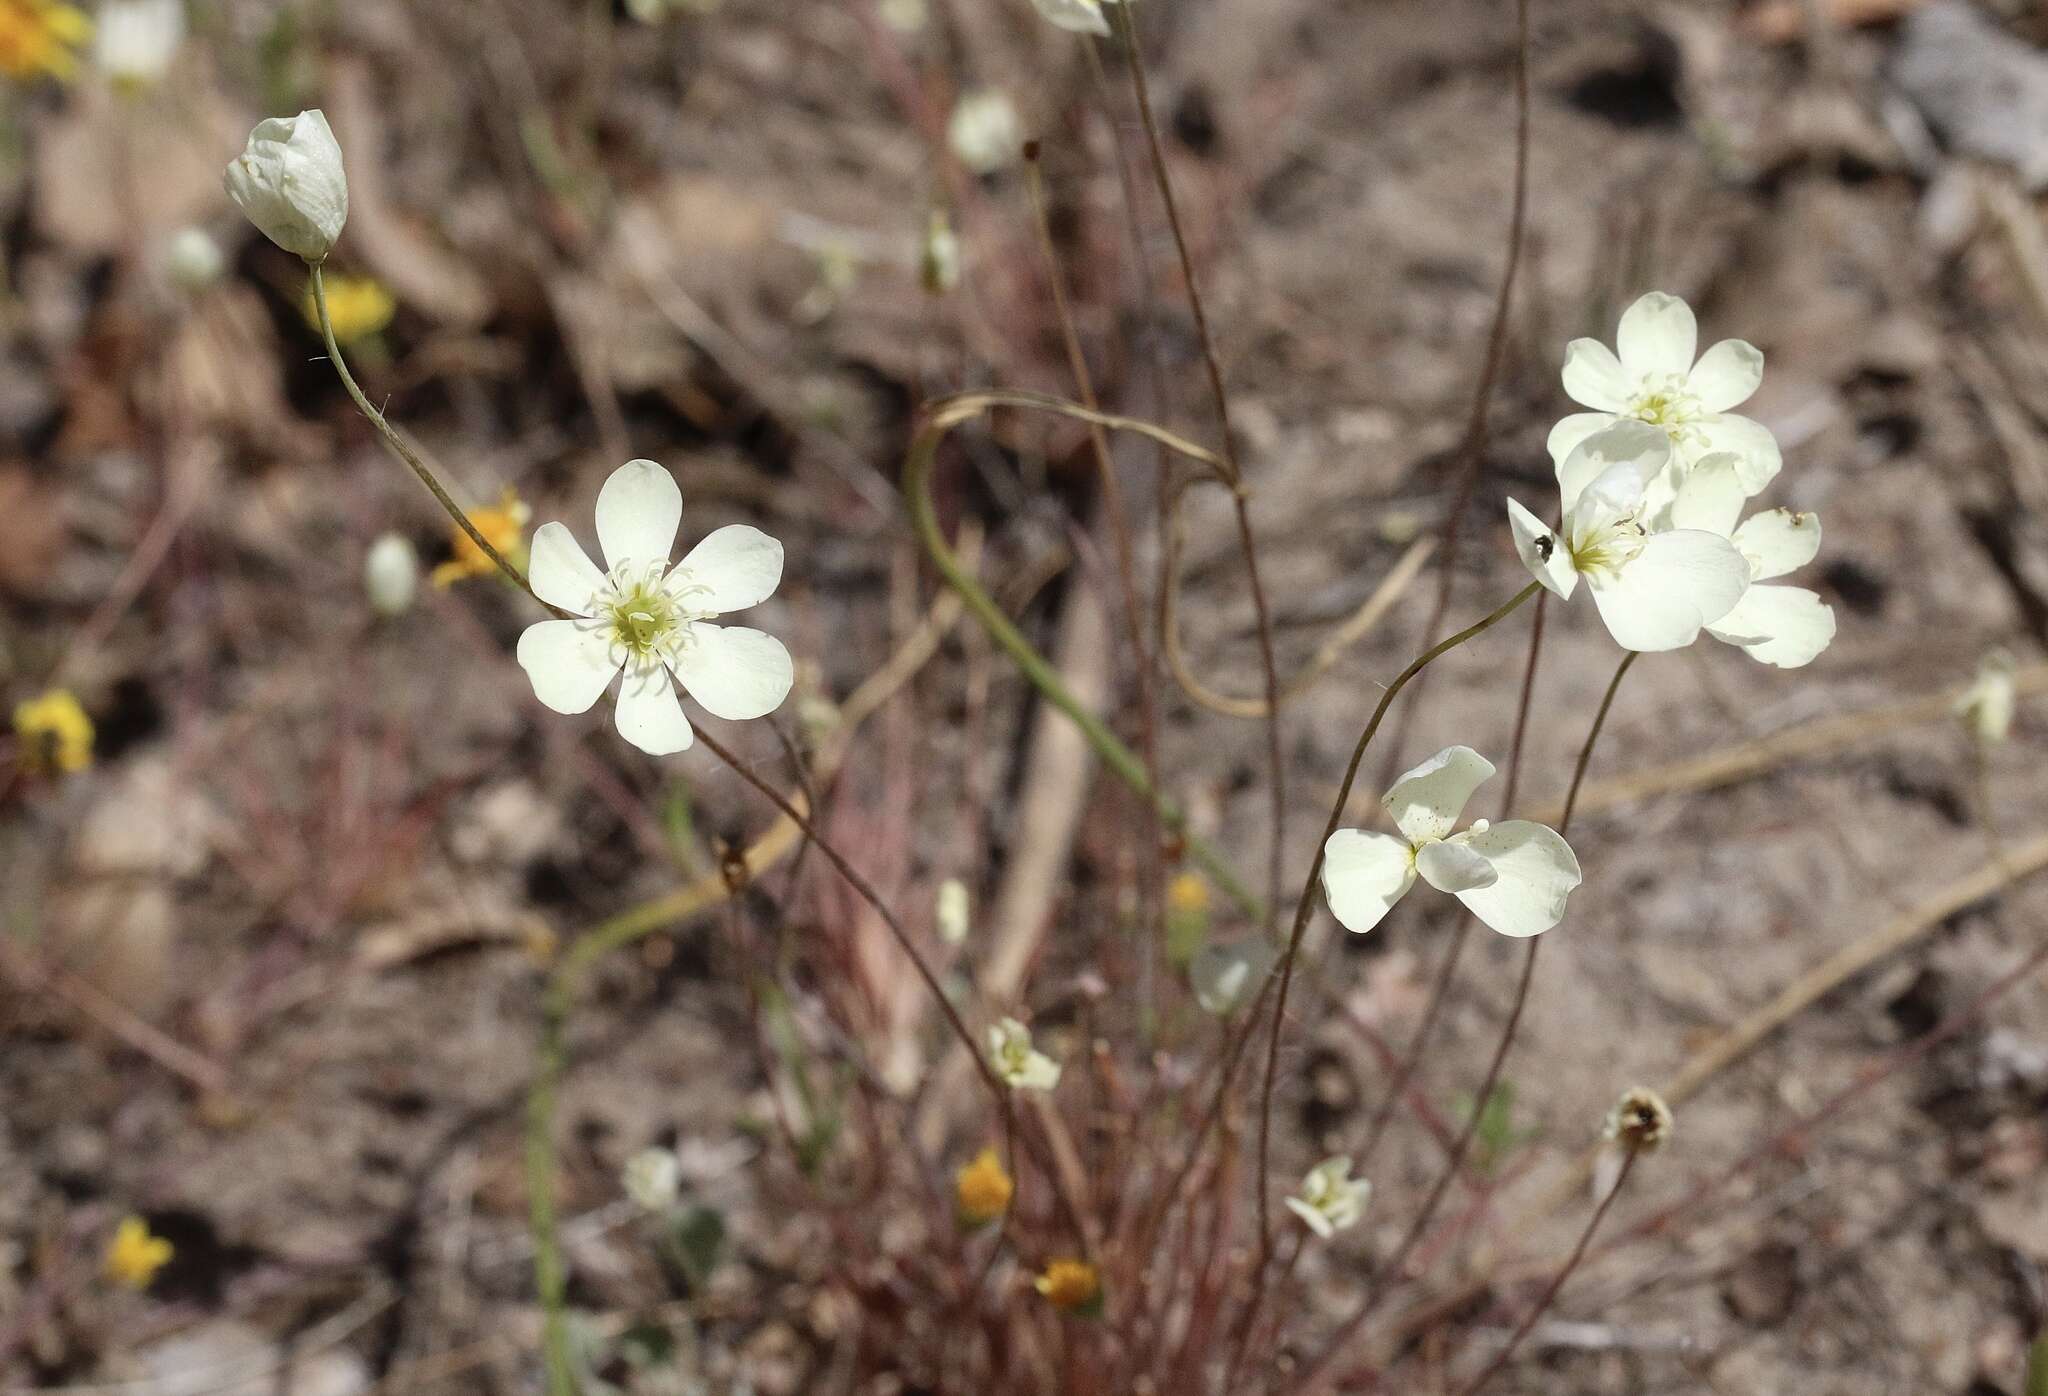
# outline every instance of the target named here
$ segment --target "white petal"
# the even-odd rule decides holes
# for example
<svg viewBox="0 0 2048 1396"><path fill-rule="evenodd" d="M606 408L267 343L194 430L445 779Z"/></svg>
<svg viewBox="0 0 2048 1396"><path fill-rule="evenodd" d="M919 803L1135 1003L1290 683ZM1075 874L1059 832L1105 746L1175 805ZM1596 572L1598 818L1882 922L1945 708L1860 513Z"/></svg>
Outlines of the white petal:
<svg viewBox="0 0 2048 1396"><path fill-rule="evenodd" d="M1722 340L1710 347L1691 368L1687 385L1708 412L1726 412L1747 400L1760 386L1765 361L1761 352L1744 340Z"/></svg>
<svg viewBox="0 0 2048 1396"><path fill-rule="evenodd" d="M1361 933L1371 930L1412 885L1416 876L1411 849L1406 841L1382 833L1340 829L1325 844L1321 883L1334 918L1348 930Z"/></svg>
<svg viewBox="0 0 2048 1396"><path fill-rule="evenodd" d="M1798 668L1810 663L1831 641L1837 628L1833 612L1815 593L1803 588L1773 585L1758 585L1750 587L1734 608L1709 627L1710 633L1745 650L1754 659L1780 668Z"/></svg>
<svg viewBox="0 0 2048 1396"><path fill-rule="evenodd" d="M1099 6L1098 0L1034 0L1035 5L1041 15L1057 27L1070 32L1093 34L1106 37L1110 32L1109 25Z"/></svg>
<svg viewBox="0 0 2048 1396"><path fill-rule="evenodd" d="M743 627L726 627L700 622L691 625L691 638L674 659L674 671L692 698L716 717L736 721L761 717L779 708L793 684L793 666L787 650L779 640L760 631Z"/></svg>
<svg viewBox="0 0 2048 1396"><path fill-rule="evenodd" d="M1533 577L1547 589L1563 599L1568 599L1576 587L1578 575L1572 563L1569 549L1557 535L1516 500L1510 498L1507 502L1511 531L1518 554Z"/></svg>
<svg viewBox="0 0 2048 1396"><path fill-rule="evenodd" d="M1626 412L1636 392L1636 382L1624 372L1613 351L1596 339L1580 338L1569 342L1562 371L1562 387L1572 400L1600 412Z"/></svg>
<svg viewBox="0 0 2048 1396"><path fill-rule="evenodd" d="M1459 900L1491 929L1508 936L1529 937L1552 928L1563 918L1569 893L1583 881L1579 863L1564 838L1546 826L1528 821L1510 820L1458 836L1458 842L1490 862L1498 878L1491 886L1457 893Z"/></svg>
<svg viewBox="0 0 2048 1396"><path fill-rule="evenodd" d="M1756 421L1734 414L1722 414L1698 419L1681 439L1682 447L1688 459L1695 461L1715 452L1728 452L1738 456L1740 476L1745 490L1752 496L1761 492L1780 471L1783 462L1780 448L1769 430Z"/></svg>
<svg viewBox="0 0 2048 1396"><path fill-rule="evenodd" d="M1678 486L1667 517L1674 528L1702 530L1724 537L1732 534L1748 496L1741 481L1738 458L1726 453L1717 453L1702 459L1685 473Z"/></svg>
<svg viewBox="0 0 2048 1396"><path fill-rule="evenodd" d="M681 520L681 493L672 475L657 462L636 458L613 472L599 492L595 510L598 535L608 567L616 569L623 565L638 567L668 563Z"/></svg>
<svg viewBox="0 0 2048 1396"><path fill-rule="evenodd" d="M1335 1228L1331 1221L1321 1212L1298 1198L1289 1197L1284 1200L1287 1207L1298 1217L1321 1239L1328 1239L1334 1235Z"/></svg>
<svg viewBox="0 0 2048 1396"><path fill-rule="evenodd" d="M1546 446L1555 467L1561 467L1574 448L1588 437L1624 419L1609 412L1596 411L1570 414L1559 421L1548 434Z"/></svg>
<svg viewBox="0 0 2048 1396"><path fill-rule="evenodd" d="M651 755L667 755L687 749L693 742L693 733L682 711L671 675L658 659L640 659L627 667L616 707L615 722L621 737Z"/></svg>
<svg viewBox="0 0 2048 1396"><path fill-rule="evenodd" d="M1633 419L1621 419L1582 440L1556 468L1564 512L1568 517L1578 509L1582 497L1598 483L1604 483L1603 497L1616 508L1632 508L1647 483L1666 467L1672 456L1670 439L1662 429ZM1622 481L1636 481L1632 489L1621 488Z"/></svg>
<svg viewBox="0 0 2048 1396"><path fill-rule="evenodd" d="M1697 345L1697 325L1692 309L1681 299L1661 292L1649 292L1638 298L1621 316L1616 339L1616 353L1627 375L1634 381L1649 375L1675 375L1682 381L1693 366Z"/></svg>
<svg viewBox="0 0 2048 1396"><path fill-rule="evenodd" d="M1755 514L1734 531L1733 540L1738 549L1751 561L1754 578L1761 580L1782 576L1813 560L1821 544L1821 526L1816 514L1778 509Z"/></svg>
<svg viewBox="0 0 2048 1396"><path fill-rule="evenodd" d="M1490 886L1497 881L1497 874L1487 859L1457 841L1441 841L1428 844L1418 850L1416 857L1417 870L1423 879L1438 890L1455 894Z"/></svg>
<svg viewBox="0 0 2048 1396"><path fill-rule="evenodd" d="M1749 566L1728 540L1699 530L1676 530L1647 536L1641 552L1613 576L1596 580L1592 588L1599 613L1616 641L1625 649L1654 653L1691 645L1706 622L1719 620L1741 597L1749 582Z"/></svg>
<svg viewBox="0 0 2048 1396"><path fill-rule="evenodd" d="M529 549L528 580L536 595L549 604L585 617L594 613L596 596L605 585L605 577L590 559L565 525L559 522L549 522L535 531Z"/></svg>
<svg viewBox="0 0 2048 1396"><path fill-rule="evenodd" d="M556 712L571 714L586 712L602 694L621 666L605 628L593 622L556 619L530 625L521 635L516 648L517 660L527 672L539 701Z"/></svg>
<svg viewBox="0 0 2048 1396"><path fill-rule="evenodd" d="M722 614L751 607L767 599L777 589L783 569L784 549L778 540L752 526L736 524L718 528L697 543L671 573L668 583L671 590L687 586L686 604L694 611Z"/></svg>
<svg viewBox="0 0 2048 1396"><path fill-rule="evenodd" d="M1382 799L1404 835L1414 844L1447 837L1472 793L1495 773L1493 764L1468 746L1455 745L1442 750L1400 776Z"/></svg>

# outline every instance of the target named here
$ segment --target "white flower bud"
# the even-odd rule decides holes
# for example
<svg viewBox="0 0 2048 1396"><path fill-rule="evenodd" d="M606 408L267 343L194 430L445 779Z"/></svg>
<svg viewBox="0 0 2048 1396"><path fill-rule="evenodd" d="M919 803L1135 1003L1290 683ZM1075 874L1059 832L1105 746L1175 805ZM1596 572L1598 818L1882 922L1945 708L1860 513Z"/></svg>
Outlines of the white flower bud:
<svg viewBox="0 0 2048 1396"><path fill-rule="evenodd" d="M967 886L959 878L948 878L939 885L936 896L935 918L938 935L947 945L958 945L964 942L969 932L970 900Z"/></svg>
<svg viewBox="0 0 2048 1396"><path fill-rule="evenodd" d="M225 268L224 255L214 238L200 227L187 226L171 234L164 247L163 258L164 269L172 283L189 294L205 289L219 279Z"/></svg>
<svg viewBox="0 0 2048 1396"><path fill-rule="evenodd" d="M416 593L419 577L419 564L416 552L409 540L396 532L386 532L375 540L366 554L364 568L365 588L371 605L380 615L391 617L401 614L410 608Z"/></svg>
<svg viewBox="0 0 2048 1396"><path fill-rule="evenodd" d="M1999 648L1988 653L1981 662L1971 686L1955 706L1955 710L1979 742L1987 746L2000 744L2007 739L2015 712L2017 696L2015 681L2016 661L2008 651Z"/></svg>
<svg viewBox="0 0 2048 1396"><path fill-rule="evenodd" d="M1021 118L1012 99L1001 90L981 89L960 98L947 125L949 146L960 162L976 175L991 175L1016 162L1022 153L1023 133Z"/></svg>
<svg viewBox="0 0 2048 1396"><path fill-rule="evenodd" d="M658 1214L665 1213L674 1206L680 1195L680 1164L677 1154L671 1149L651 1147L636 1154L626 1162L621 1183L629 1198L645 1211Z"/></svg>
<svg viewBox="0 0 2048 1396"><path fill-rule="evenodd" d="M943 295L957 288L961 278L962 250L960 240L945 209L935 208L930 213L926 233L920 248L919 266L921 283L925 291L934 295Z"/></svg>
<svg viewBox="0 0 2048 1396"><path fill-rule="evenodd" d="M925 28L929 20L929 0L881 0L878 11L883 22L892 30L899 34L908 35L916 34Z"/></svg>
<svg viewBox="0 0 2048 1396"><path fill-rule="evenodd" d="M322 111L313 108L292 118L270 118L256 125L242 155L226 169L223 184L229 197L261 232L282 248L316 264L325 259L341 232L347 216L348 197L341 150Z"/></svg>
<svg viewBox="0 0 2048 1396"><path fill-rule="evenodd" d="M95 22L94 61L117 84L139 88L155 84L165 76L185 34L184 0L112 0L100 10Z"/></svg>

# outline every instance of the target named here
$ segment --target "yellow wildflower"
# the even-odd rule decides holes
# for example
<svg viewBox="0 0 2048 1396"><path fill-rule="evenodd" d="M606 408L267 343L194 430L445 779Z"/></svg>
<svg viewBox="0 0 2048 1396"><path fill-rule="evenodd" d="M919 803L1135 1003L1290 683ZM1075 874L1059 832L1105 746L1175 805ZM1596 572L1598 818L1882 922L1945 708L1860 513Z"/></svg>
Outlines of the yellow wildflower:
<svg viewBox="0 0 2048 1396"><path fill-rule="evenodd" d="M511 487L503 490L498 506L472 511L469 520L488 542L515 565L521 565L525 552L523 531L531 516L531 510ZM434 587L443 588L465 578L493 575L498 569L468 535L466 531L457 526L451 529L452 558L436 567L431 577Z"/></svg>
<svg viewBox="0 0 2048 1396"><path fill-rule="evenodd" d="M1094 1265L1083 1260L1063 1258L1052 1260L1034 1282L1036 1290L1059 1311L1091 1317L1099 1315L1103 1306L1103 1294L1098 1270Z"/></svg>
<svg viewBox="0 0 2048 1396"><path fill-rule="evenodd" d="M12 718L20 746L19 762L25 769L42 773L75 773L91 766L95 727L74 695L65 689L53 689L34 699L17 704Z"/></svg>
<svg viewBox="0 0 2048 1396"><path fill-rule="evenodd" d="M65 81L76 75L79 50L92 38L93 22L83 11L60 0L0 0L0 74L23 80L45 75Z"/></svg>
<svg viewBox="0 0 2048 1396"><path fill-rule="evenodd" d="M958 1170L955 1177L957 1213L964 1226L975 1227L996 1220L1006 1212L1014 1193L1014 1182L1003 1166L996 1150L991 1147L984 1149L971 1161Z"/></svg>
<svg viewBox="0 0 2048 1396"><path fill-rule="evenodd" d="M389 325L395 313L396 303L391 293L375 278L336 274L326 277L325 284L330 323L337 343L350 344L377 333ZM320 328L318 308L309 282L301 307L308 323L317 334Z"/></svg>
<svg viewBox="0 0 2048 1396"><path fill-rule="evenodd" d="M109 1278L122 1285L139 1290L147 1288L160 1268L172 1259L173 1248L170 1242L151 1234L145 1221L140 1216L130 1215L121 1220L105 1254L104 1269Z"/></svg>
<svg viewBox="0 0 2048 1396"><path fill-rule="evenodd" d="M1173 878L1167 890L1168 907L1172 912L1187 915L1197 915L1208 912L1210 905L1210 889L1205 879L1199 873L1185 872Z"/></svg>

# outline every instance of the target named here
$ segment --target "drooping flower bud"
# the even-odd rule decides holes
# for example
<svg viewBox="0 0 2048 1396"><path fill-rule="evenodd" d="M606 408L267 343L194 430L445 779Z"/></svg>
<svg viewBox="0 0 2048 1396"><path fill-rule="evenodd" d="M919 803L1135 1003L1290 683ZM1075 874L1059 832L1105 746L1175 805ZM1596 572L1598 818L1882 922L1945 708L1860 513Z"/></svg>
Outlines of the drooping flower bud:
<svg viewBox="0 0 2048 1396"><path fill-rule="evenodd" d="M364 568L365 589L372 608L384 617L395 617L410 608L416 594L420 569L416 551L408 539L396 532L386 532L377 538L366 553Z"/></svg>
<svg viewBox="0 0 2048 1396"><path fill-rule="evenodd" d="M348 198L341 150L322 111L314 108L291 118L270 118L256 125L241 156L228 166L222 182L229 197L261 232L282 248L316 264L327 258L347 218Z"/></svg>

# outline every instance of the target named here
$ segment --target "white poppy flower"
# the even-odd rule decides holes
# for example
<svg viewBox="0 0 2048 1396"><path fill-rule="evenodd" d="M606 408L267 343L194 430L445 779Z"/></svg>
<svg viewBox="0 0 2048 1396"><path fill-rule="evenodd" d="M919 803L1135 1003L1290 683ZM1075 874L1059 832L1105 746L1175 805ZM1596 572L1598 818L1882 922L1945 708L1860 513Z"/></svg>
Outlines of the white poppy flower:
<svg viewBox="0 0 2048 1396"><path fill-rule="evenodd" d="M1056 1088L1062 1069L1059 1064L1035 1048L1030 1029L1014 1018L1005 1017L988 1029L989 1057L995 1076L1014 1089L1050 1091Z"/></svg>
<svg viewBox="0 0 2048 1396"><path fill-rule="evenodd" d="M1022 120L1011 97L998 89L979 89L960 98L948 122L948 142L952 151L965 167L976 175L991 175L1016 162L1021 157L1023 142Z"/></svg>
<svg viewBox="0 0 2048 1396"><path fill-rule="evenodd" d="M1752 578L1749 564L1724 535L1693 528L1654 528L1659 509L1649 489L1669 465L1672 447L1664 432L1642 422L1620 421L1578 443L1558 468L1563 524L1554 532L1514 499L1507 504L1517 551L1536 580L1562 598L1570 598L1583 575L1603 621L1624 649L1647 652L1671 650L1691 644L1704 626L1720 620L1742 597Z"/></svg>
<svg viewBox="0 0 2048 1396"><path fill-rule="evenodd" d="M96 65L118 84L140 87L156 84L167 72L185 33L184 0L110 0L95 17L94 58Z"/></svg>
<svg viewBox="0 0 2048 1396"><path fill-rule="evenodd" d="M709 623L712 617L758 605L772 594L780 580L784 553L779 541L748 525L729 525L713 531L671 568L670 555L680 526L681 494L671 474L654 461L630 461L610 475L596 499L596 528L609 570L599 571L564 524L552 521L535 531L530 548L528 580L539 599L574 616L535 623L522 634L516 652L542 704L567 715L587 711L623 669L615 716L618 732L641 750L659 756L687 749L694 739L675 692L674 679L713 716L736 721L764 716L779 707L793 684L792 662L782 642L757 630Z"/></svg>
<svg viewBox="0 0 2048 1396"><path fill-rule="evenodd" d="M1981 662L1970 687L1955 704L1954 710L1963 720L1977 740L1987 746L2003 743L2008 737L2016 709L2016 661L2011 653L2001 648L1989 652Z"/></svg>
<svg viewBox="0 0 2048 1396"><path fill-rule="evenodd" d="M1792 669L1810 663L1831 641L1837 628L1833 611L1815 592L1799 587L1763 584L1809 563L1817 554L1822 531L1817 515L1778 509L1755 514L1737 524L1747 497L1740 461L1730 454L1718 453L1703 458L1682 481L1667 515L1673 528L1705 531L1728 539L1744 559L1751 580L1735 605L1705 627L1716 638L1739 647L1760 662Z"/></svg>
<svg viewBox="0 0 2048 1396"><path fill-rule="evenodd" d="M1470 795L1495 772L1494 765L1467 746L1450 746L1401 776L1382 799L1402 836L1346 829L1332 835L1325 846L1321 880L1332 914L1348 931L1370 931L1420 878L1440 890L1453 894L1480 920L1500 934L1521 938L1540 934L1561 922L1569 893L1583 880L1578 861L1563 837L1546 826L1529 821L1475 822L1464 833L1451 833Z"/></svg>
<svg viewBox="0 0 2048 1396"><path fill-rule="evenodd" d="M291 118L270 118L256 125L242 154L226 170L223 183L228 196L264 235L286 250L316 264L325 259L346 223L348 201L342 154L323 111L314 108Z"/></svg>
<svg viewBox="0 0 2048 1396"><path fill-rule="evenodd" d="M1285 1199L1285 1203L1319 1238L1328 1239L1337 1232L1356 1224L1362 1217L1373 1190L1368 1180L1350 1178L1351 1160L1348 1156L1337 1156L1322 1161L1306 1175L1298 1193Z"/></svg>
<svg viewBox="0 0 2048 1396"><path fill-rule="evenodd" d="M1107 36L1112 31L1102 8L1103 0L1032 0L1041 16L1060 29L1072 32ZM1117 0L1106 0L1108 4Z"/></svg>
<svg viewBox="0 0 2048 1396"><path fill-rule="evenodd" d="M1551 431L1547 445L1558 468L1581 441L1619 420L1645 421L1664 430L1675 448L1674 470L1683 471L1708 454L1726 451L1738 457L1746 493L1754 496L1777 474L1783 461L1776 440L1759 422L1730 412L1757 391L1763 373L1763 356L1752 344L1734 339L1719 341L1696 359L1697 327L1694 313L1682 299L1652 291L1637 299L1620 317L1615 350L1592 338L1575 339L1568 345L1562 375L1564 389L1572 399L1593 411L1566 416Z"/></svg>

